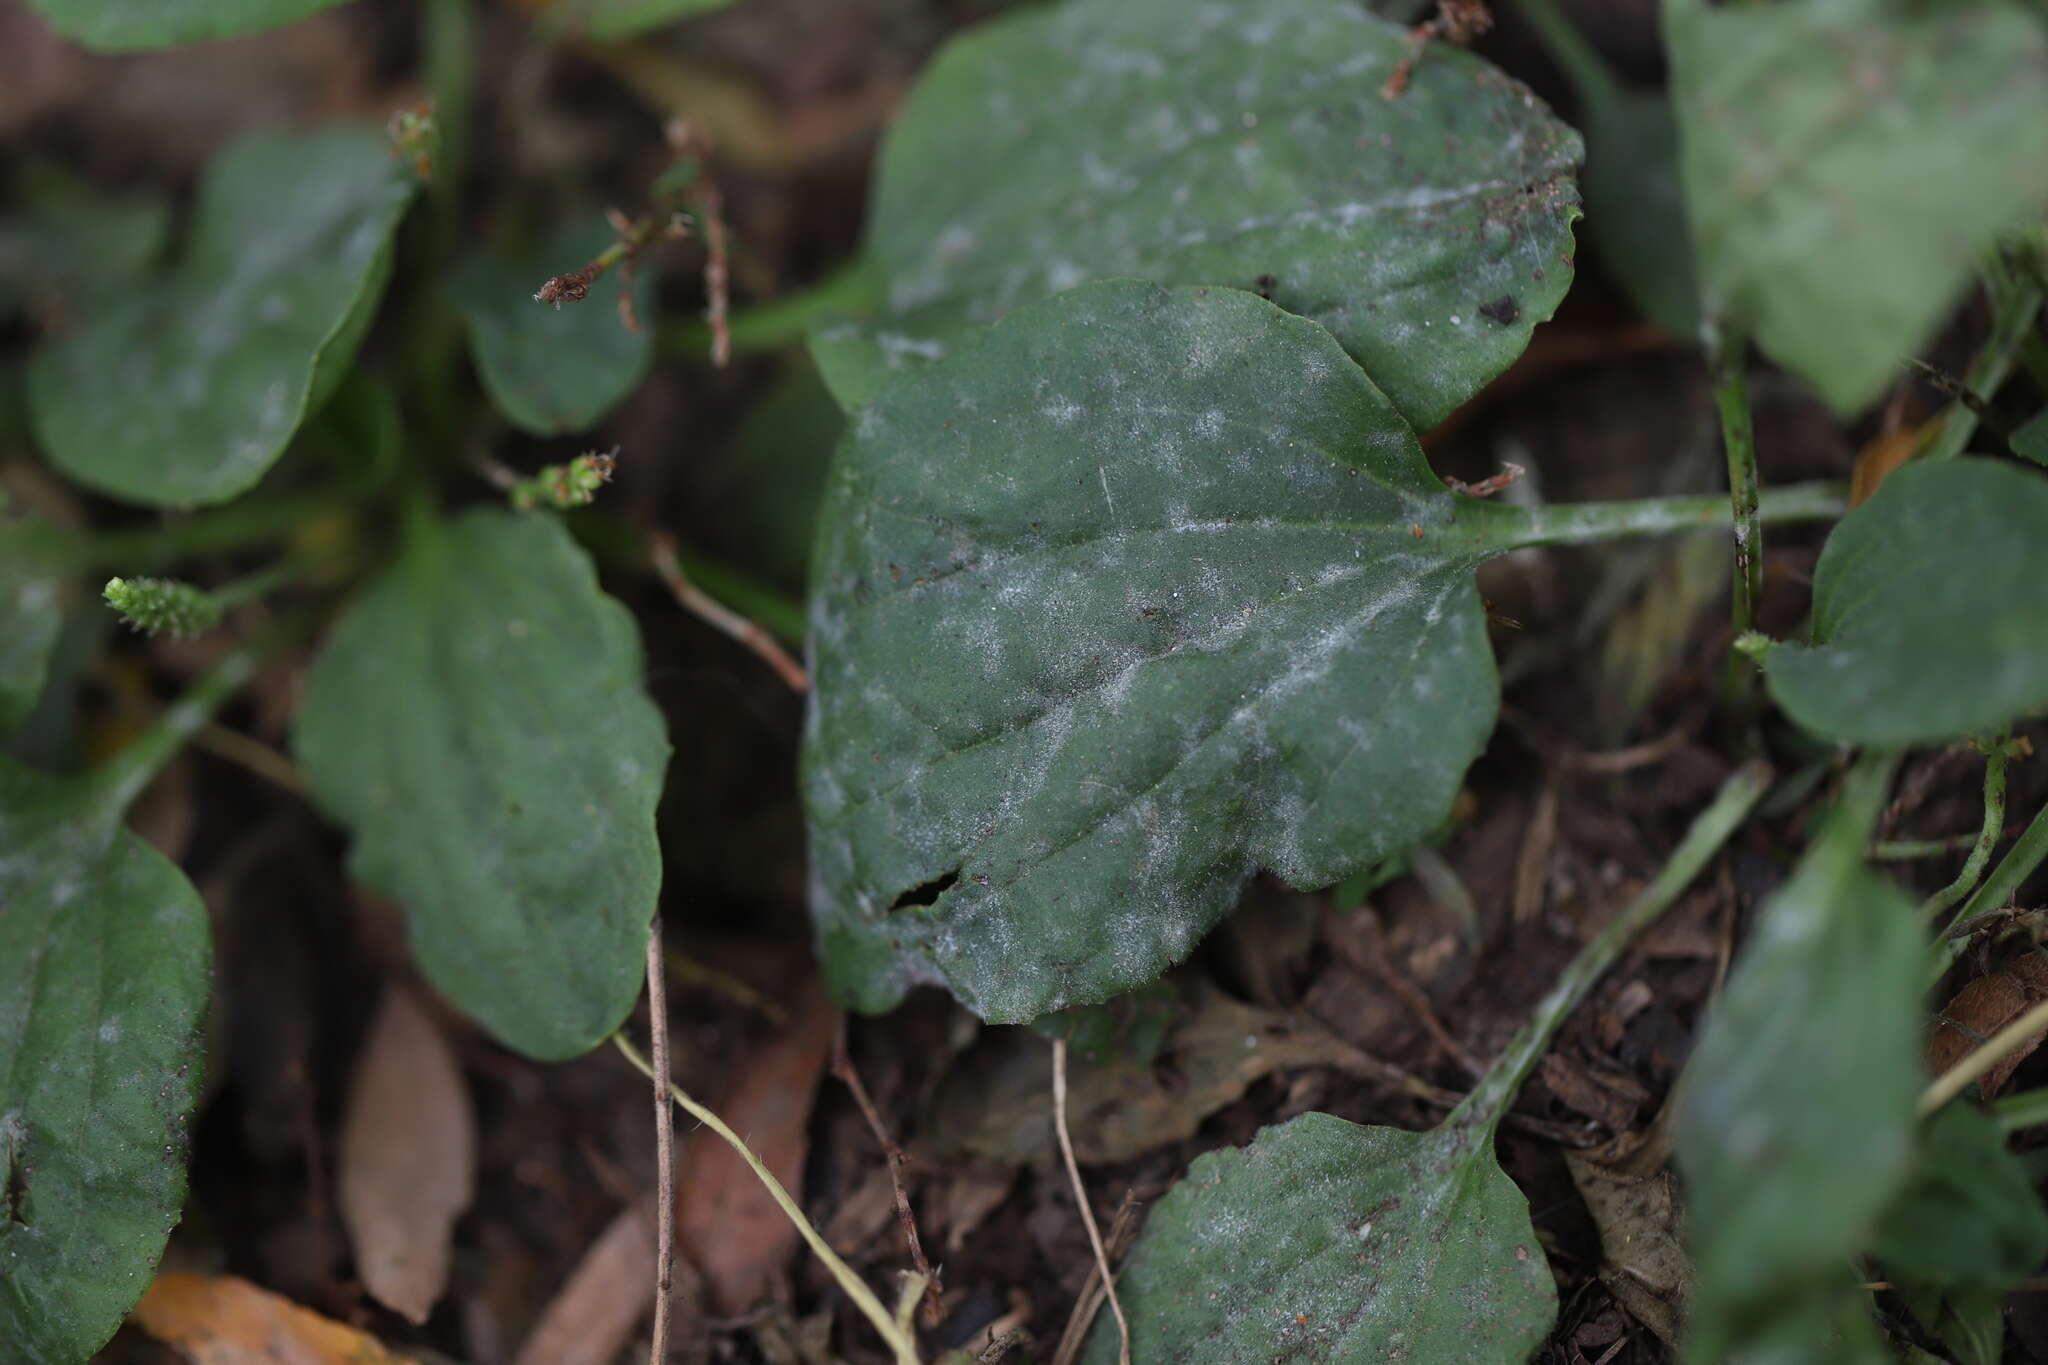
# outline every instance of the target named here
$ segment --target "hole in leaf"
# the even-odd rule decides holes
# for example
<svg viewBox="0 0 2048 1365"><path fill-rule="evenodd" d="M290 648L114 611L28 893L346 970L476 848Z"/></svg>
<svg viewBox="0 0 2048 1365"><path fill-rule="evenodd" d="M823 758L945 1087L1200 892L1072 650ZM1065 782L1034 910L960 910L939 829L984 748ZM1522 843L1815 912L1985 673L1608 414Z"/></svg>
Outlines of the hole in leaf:
<svg viewBox="0 0 2048 1365"><path fill-rule="evenodd" d="M0 1225L12 1223L27 1226L24 1212L27 1195L27 1169L17 1162L17 1130L11 1122L0 1121L0 1171L4 1176L4 1182L0 1182Z"/></svg>
<svg viewBox="0 0 2048 1365"><path fill-rule="evenodd" d="M891 913L914 907L928 907L934 905L939 897L958 882L961 869L957 867L938 877L908 889L898 896L889 908Z"/></svg>

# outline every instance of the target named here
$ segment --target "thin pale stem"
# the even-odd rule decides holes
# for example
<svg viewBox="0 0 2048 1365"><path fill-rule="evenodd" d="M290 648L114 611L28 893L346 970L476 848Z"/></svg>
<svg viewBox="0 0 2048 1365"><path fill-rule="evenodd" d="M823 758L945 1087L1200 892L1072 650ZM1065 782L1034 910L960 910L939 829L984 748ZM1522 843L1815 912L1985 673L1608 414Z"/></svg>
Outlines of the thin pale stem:
<svg viewBox="0 0 2048 1365"><path fill-rule="evenodd" d="M1114 1274L1073 1149L1067 1119L1067 1046L1065 1038L1053 1040L1053 1090L1055 1131L1070 1182L1095 1260L1119 1332L1119 1365L1131 1365L1130 1329L1116 1290Z"/></svg>
<svg viewBox="0 0 2048 1365"><path fill-rule="evenodd" d="M757 655L793 690L800 694L809 691L808 672L759 625L715 600L692 583L682 568L673 539L658 532L649 538L649 559L678 604Z"/></svg>
<svg viewBox="0 0 2048 1365"><path fill-rule="evenodd" d="M1459 503L1459 522L1469 522L1490 553L1538 546L1590 544L1620 539L1726 527L1729 516L1729 500L1719 495L1691 495L1627 500L1523 506L1469 500ZM1838 519L1847 509L1848 485L1836 482L1812 482L1762 490L1757 509L1758 521L1764 524Z"/></svg>
<svg viewBox="0 0 2048 1365"><path fill-rule="evenodd" d="M1994 253L1985 265L1985 283L1992 307L1991 333L1967 368L1963 380L1967 392L1989 399L2004 383L2030 340L2039 343L2033 326L2043 304L2043 287L2031 277L2011 269ZM1952 401L1922 446L1922 459L1947 459L1962 454L1983 416L1970 402Z"/></svg>
<svg viewBox="0 0 2048 1365"><path fill-rule="evenodd" d="M1918 1112L1923 1118L1936 1113L2004 1059L2027 1043L2034 1035L2048 1028L2048 999L2035 1004L1932 1082L1921 1097Z"/></svg>
<svg viewBox="0 0 2048 1365"><path fill-rule="evenodd" d="M292 761L274 747L241 732L216 723L209 723L194 734L192 742L195 747L228 761L294 795L305 795L306 783L302 773Z"/></svg>
<svg viewBox="0 0 2048 1365"><path fill-rule="evenodd" d="M261 569L207 590L209 595L225 611L256 601L280 589L308 577L330 561L330 556L308 553L289 556Z"/></svg>
<svg viewBox="0 0 2048 1365"><path fill-rule="evenodd" d="M1969 894L1981 878L2004 825L2006 786L2006 770L2009 752L2006 732L2002 731L1991 740L1986 750L1982 826L1963 868L1951 883L1929 897L1923 905L1923 913L1930 921Z"/></svg>
<svg viewBox="0 0 2048 1365"><path fill-rule="evenodd" d="M920 1365L914 1342L874 1293L830 1247L781 1184L736 1133L715 1112L697 1102L672 1081L667 1089L675 1104L710 1129L739 1154L847 1296L878 1331L889 1346L897 1365ZM651 1065L622 1033L613 1033L612 1042L629 1063L652 1079L656 1075Z"/></svg>
<svg viewBox="0 0 2048 1365"><path fill-rule="evenodd" d="M732 354L751 354L776 350L802 341L815 325L835 318L872 311L883 301L880 273L864 261L842 268L793 295L731 312L726 325ZM706 318L665 322L659 330L659 347L665 358L695 360L707 353L716 338L713 326Z"/></svg>
<svg viewBox="0 0 2048 1365"><path fill-rule="evenodd" d="M1655 878L1577 953L1536 1009L1533 1016L1445 1124L1472 1121L1489 1133L1497 1126L1508 1105L1540 1061L1561 1025L1641 933L1670 908L1743 822L1768 787L1772 771L1759 760L1751 760L1731 774L1712 803L1697 818Z"/></svg>
<svg viewBox="0 0 2048 1365"><path fill-rule="evenodd" d="M652 922L647 942L646 969L650 1022L651 1075L657 1149L657 1220L656 1287L649 1356L650 1365L663 1365L667 1358L671 1310L675 1222L673 1114L666 1083L671 1071L661 918L657 913Z"/></svg>
<svg viewBox="0 0 2048 1365"><path fill-rule="evenodd" d="M235 647L195 682L178 700L166 708L142 734L96 770L92 777L105 793L109 810L121 812L186 744L209 724L215 712L251 678L276 645L274 634Z"/></svg>

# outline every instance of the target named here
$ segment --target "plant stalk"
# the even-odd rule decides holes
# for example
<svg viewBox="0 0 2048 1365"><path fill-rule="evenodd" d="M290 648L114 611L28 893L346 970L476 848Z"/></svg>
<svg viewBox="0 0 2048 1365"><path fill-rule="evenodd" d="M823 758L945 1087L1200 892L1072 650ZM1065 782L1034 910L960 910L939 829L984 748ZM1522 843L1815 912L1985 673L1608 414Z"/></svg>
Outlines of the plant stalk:
<svg viewBox="0 0 2048 1365"><path fill-rule="evenodd" d="M1997 867L1966 901L1949 928L1951 957L1960 950L1962 939L1958 937L1974 923L1996 912L2015 896L2019 888L2048 857L2048 806L2043 806Z"/></svg>
<svg viewBox="0 0 2048 1365"><path fill-rule="evenodd" d="M1746 336L1711 323L1706 328L1708 360L1721 425L1728 470L1735 552L1731 617L1733 636L1738 639L1753 628L1762 594L1763 562L1759 485L1753 427L1746 381ZM1731 654L1725 681L1732 701L1742 702L1750 695L1757 668L1753 661Z"/></svg>
<svg viewBox="0 0 2048 1365"><path fill-rule="evenodd" d="M1962 899L1976 886L2004 827L2007 765L2009 754L2007 732L2002 731L1992 739L1986 751L1982 826L1964 866L1952 882L1929 897L1923 905L1923 913L1929 921Z"/></svg>
<svg viewBox="0 0 2048 1365"><path fill-rule="evenodd" d="M118 817L170 760L209 722L216 711L254 675L260 665L275 650L279 633L274 630L234 648L190 686L178 700L165 708L142 734L95 770L89 779L103 791L107 808Z"/></svg>
<svg viewBox="0 0 2048 1365"><path fill-rule="evenodd" d="M2029 341L2039 344L2033 328L2044 299L2042 286L2031 277L2011 269L1995 251L1985 263L1985 286L1991 302L1992 322L1990 334L1969 365L1962 380L1968 392L1989 399L2006 380ZM1933 460L1950 459L1962 453L1980 422L1980 413L1970 402L1952 401L1922 444L1920 458Z"/></svg>
<svg viewBox="0 0 2048 1365"><path fill-rule="evenodd" d="M698 1103L671 1080L667 1087L674 1102L733 1148L743 1159L852 1302L875 1327L890 1348L897 1365L920 1365L914 1341L858 1275L831 1249L787 1191L744 1142L715 1112ZM631 1064L651 1079L659 1080L651 1065L622 1033L613 1033L611 1041Z"/></svg>
<svg viewBox="0 0 2048 1365"><path fill-rule="evenodd" d="M1466 499L1459 504L1458 520L1472 523L1491 549L1593 544L1618 539L1712 529L1727 524L1729 499L1712 494L1520 507ZM1836 482L1811 482L1763 490L1754 512L1761 524L1839 519L1847 508L1847 485Z"/></svg>
<svg viewBox="0 0 2048 1365"><path fill-rule="evenodd" d="M420 39L423 64L439 134L433 177L425 190L430 204L432 253L437 262L446 260L454 248L459 230L459 199L467 165L475 79L476 22L472 0L427 0L421 11Z"/></svg>
<svg viewBox="0 0 2048 1365"><path fill-rule="evenodd" d="M1576 954L1522 1029L1444 1125L1473 1121L1493 1130L1550 1045L1561 1025L1640 934L1668 910L1728 840L1768 789L1772 770L1760 760L1749 760L1731 774L1712 803L1696 819L1656 877Z"/></svg>

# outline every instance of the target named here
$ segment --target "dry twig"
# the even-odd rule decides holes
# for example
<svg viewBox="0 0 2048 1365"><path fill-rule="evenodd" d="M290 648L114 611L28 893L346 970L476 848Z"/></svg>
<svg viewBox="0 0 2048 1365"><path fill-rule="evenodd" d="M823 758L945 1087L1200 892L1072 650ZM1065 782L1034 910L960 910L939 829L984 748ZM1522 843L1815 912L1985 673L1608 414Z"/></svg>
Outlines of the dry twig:
<svg viewBox="0 0 2048 1365"><path fill-rule="evenodd" d="M1130 1328L1115 1290L1114 1275L1075 1157L1067 1122L1067 1047L1065 1038L1053 1041L1053 1090L1055 1129L1064 1161L1109 1303L1118 1325L1119 1337L1119 1365L1131 1365Z"/></svg>
<svg viewBox="0 0 2048 1365"><path fill-rule="evenodd" d="M1078 1357L1087 1335L1107 1295L1108 1286L1099 1265L1092 1269L1075 1304L1052 1359L1051 1365L1072 1365ZM1140 1208L1133 1193L1127 1190L1115 1216L1107 1240L1108 1255L1112 1261L1120 1259L1134 1240L1140 1224Z"/></svg>
<svg viewBox="0 0 2048 1365"><path fill-rule="evenodd" d="M846 1018L842 1012L837 1024L830 1070L847 1087L882 1149L893 1192L896 1211L916 1273L925 1280L924 1316L927 1327L936 1327L943 1317L941 1271L931 1265L923 1249L917 1225L900 1172L909 1158L887 1129L851 1059L848 1043Z"/></svg>
<svg viewBox="0 0 2048 1365"><path fill-rule="evenodd" d="M650 1349L650 1365L662 1365L667 1356L672 1292L672 1272L675 1237L674 1147L673 1118L668 1080L671 1074L661 924L659 914L652 921L647 946L647 981L650 1017L650 1042L657 1148L657 1204L656 1287Z"/></svg>
<svg viewBox="0 0 2048 1365"><path fill-rule="evenodd" d="M706 595L691 582L680 566L673 537L656 531L647 538L651 562L678 603L687 610L755 653L793 690L802 693L809 690L808 673L763 628Z"/></svg>
<svg viewBox="0 0 2048 1365"><path fill-rule="evenodd" d="M1428 42L1438 37L1463 47L1491 28L1493 20L1483 0L1438 0L1438 14L1410 30L1408 52L1390 75L1381 90L1382 97L1389 100L1397 98L1403 93L1415 66Z"/></svg>

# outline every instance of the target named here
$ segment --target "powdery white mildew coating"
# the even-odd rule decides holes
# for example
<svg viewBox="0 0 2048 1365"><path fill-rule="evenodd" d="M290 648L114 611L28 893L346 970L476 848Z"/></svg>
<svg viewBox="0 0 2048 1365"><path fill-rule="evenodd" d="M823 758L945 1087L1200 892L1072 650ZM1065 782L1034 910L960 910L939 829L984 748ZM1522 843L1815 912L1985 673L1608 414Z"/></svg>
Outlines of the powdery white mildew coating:
<svg viewBox="0 0 2048 1365"><path fill-rule="evenodd" d="M305 416L331 392L366 330L391 270L391 237L413 193L413 184L394 164L386 139L374 129L344 125L306 133L261 133L242 139L217 158L202 184L184 264L132 292L79 330L37 353L28 371L31 411L39 438L54 463L79 482L127 500L178 505L223 502L256 483L281 454Z"/></svg>
<svg viewBox="0 0 2048 1365"><path fill-rule="evenodd" d="M1423 1133L1359 1126L1326 1114L1310 1113L1262 1131L1250 1146L1207 1153L1153 1210L1119 1278L1119 1297L1130 1322L1134 1357L1152 1361L1525 1361L1546 1336L1555 1314L1556 1290L1521 1193L1490 1156L1492 1125L1448 1126ZM1087 1365L1109 1365L1118 1355L1115 1323L1103 1315L1082 1356Z"/></svg>
<svg viewBox="0 0 2048 1365"><path fill-rule="evenodd" d="M0 1216L0 1337L10 1361L84 1360L109 1338L147 1283L184 1201L186 1126L198 1092L211 943L205 908L186 877L159 852L121 826L115 789L88 779L54 778L0 759L0 1019L0 1178L14 1205Z"/></svg>
<svg viewBox="0 0 2048 1365"><path fill-rule="evenodd" d="M1397 101L1380 89L1410 50L1406 32L1343 0L1076 0L987 23L947 47L920 82L883 150L867 247L886 277L885 314L868 326L830 328L816 344L829 384L845 403L864 401L882 377L939 353L966 329L1088 280L1121 277L1266 290L1282 307L1324 323L1418 429L1434 424L1517 356L1569 286L1580 140L1522 87L1468 54L1432 47Z"/></svg>
<svg viewBox="0 0 2048 1365"><path fill-rule="evenodd" d="M1420 838L1441 819L1494 719L1498 691L1470 569L1479 552L1400 415L1324 330L1247 293L1112 282L1082 287L1019 313L944 361L902 377L860 414L839 454L825 502L810 626L816 685L805 736L804 787L812 834L812 904L830 977L859 1006L885 1008L913 981L941 981L986 1018L1009 1021L1107 997L1146 981L1191 949L1262 865L1301 887L1328 884Z"/></svg>

